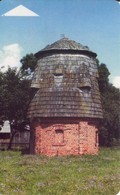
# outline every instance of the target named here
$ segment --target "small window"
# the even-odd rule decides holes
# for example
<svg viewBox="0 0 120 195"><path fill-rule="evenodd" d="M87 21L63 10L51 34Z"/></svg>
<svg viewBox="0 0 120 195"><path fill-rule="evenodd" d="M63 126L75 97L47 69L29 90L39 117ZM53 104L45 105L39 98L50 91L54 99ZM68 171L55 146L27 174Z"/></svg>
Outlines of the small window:
<svg viewBox="0 0 120 195"><path fill-rule="evenodd" d="M55 86L59 87L62 83L63 79L63 74L59 73L55 73L54 76L54 80Z"/></svg>
<svg viewBox="0 0 120 195"><path fill-rule="evenodd" d="M86 93L89 93L91 89L91 87L89 86L82 86L84 87L80 87L80 90Z"/></svg>
<svg viewBox="0 0 120 195"><path fill-rule="evenodd" d="M64 131L60 129L56 129L55 132L55 143L56 145L60 145L64 143Z"/></svg>
<svg viewBox="0 0 120 195"><path fill-rule="evenodd" d="M56 134L60 134L58 133L62 134L61 133L63 134L63 130L59 129L55 130Z"/></svg>
<svg viewBox="0 0 120 195"><path fill-rule="evenodd" d="M59 77L59 76L63 76L63 74L61 73L54 73L54 76Z"/></svg>

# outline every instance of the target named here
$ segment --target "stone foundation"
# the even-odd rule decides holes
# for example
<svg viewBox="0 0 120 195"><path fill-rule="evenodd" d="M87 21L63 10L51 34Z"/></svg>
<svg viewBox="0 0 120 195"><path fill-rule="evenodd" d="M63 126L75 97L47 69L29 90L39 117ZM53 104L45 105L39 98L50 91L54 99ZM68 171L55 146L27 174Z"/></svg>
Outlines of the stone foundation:
<svg viewBox="0 0 120 195"><path fill-rule="evenodd" d="M33 150L35 154L40 154L49 156L70 155L94 154L98 154L98 135L97 120L90 119L70 118L43 118L38 120L34 120L34 122L32 122L31 141L32 139L30 147L32 152Z"/></svg>

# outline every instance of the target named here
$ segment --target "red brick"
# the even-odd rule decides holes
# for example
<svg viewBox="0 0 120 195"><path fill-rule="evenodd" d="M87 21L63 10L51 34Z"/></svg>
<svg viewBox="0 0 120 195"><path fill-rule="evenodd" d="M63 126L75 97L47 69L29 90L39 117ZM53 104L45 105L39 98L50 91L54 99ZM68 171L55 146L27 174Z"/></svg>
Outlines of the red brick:
<svg viewBox="0 0 120 195"><path fill-rule="evenodd" d="M98 137L97 120L89 119L69 118L44 118L42 119L33 123L33 124L35 139L34 143L35 154L40 154L49 156L62 155L71 155L92 154L97 154L98 152Z"/></svg>

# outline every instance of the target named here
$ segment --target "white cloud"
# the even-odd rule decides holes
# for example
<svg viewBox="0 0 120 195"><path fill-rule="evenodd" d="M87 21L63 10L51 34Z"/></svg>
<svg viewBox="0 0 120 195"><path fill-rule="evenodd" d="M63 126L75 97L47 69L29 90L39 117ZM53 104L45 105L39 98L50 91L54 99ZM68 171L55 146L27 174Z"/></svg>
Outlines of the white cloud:
<svg viewBox="0 0 120 195"><path fill-rule="evenodd" d="M112 82L115 87L120 88L120 76L116 76L114 77Z"/></svg>
<svg viewBox="0 0 120 195"><path fill-rule="evenodd" d="M20 60L22 57L21 52L22 54L22 49L19 45L18 43L14 43L16 44L7 45L3 47L0 51L0 70L4 72L5 71L9 68L7 67L11 67L11 68L15 67L19 68L21 65Z"/></svg>
<svg viewBox="0 0 120 195"><path fill-rule="evenodd" d="M22 5L20 5L15 8L9 11L2 15L3 16L39 16L39 15L29 9Z"/></svg>

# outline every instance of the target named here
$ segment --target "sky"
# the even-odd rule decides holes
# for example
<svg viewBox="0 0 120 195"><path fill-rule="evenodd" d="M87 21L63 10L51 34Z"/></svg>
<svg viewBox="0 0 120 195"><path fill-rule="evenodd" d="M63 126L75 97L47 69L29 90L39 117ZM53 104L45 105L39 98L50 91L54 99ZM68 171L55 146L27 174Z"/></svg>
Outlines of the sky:
<svg viewBox="0 0 120 195"><path fill-rule="evenodd" d="M0 3L0 70L6 70L8 66L15 67L13 66L21 67L20 59L27 54L31 53L35 53L42 49L47 45L61 39L62 35L66 36L70 39L89 47L93 52L97 53L99 61L106 64L111 74L110 76L110 80L115 86L120 88L120 4L115 0L2 0ZM16 12L20 11L19 16L9 16L5 16L6 13L20 5L21 5L30 10L26 10L26 15L28 14L28 16L20 16L20 13L25 15L24 11L18 9ZM29 11L34 12L32 16Z"/></svg>

